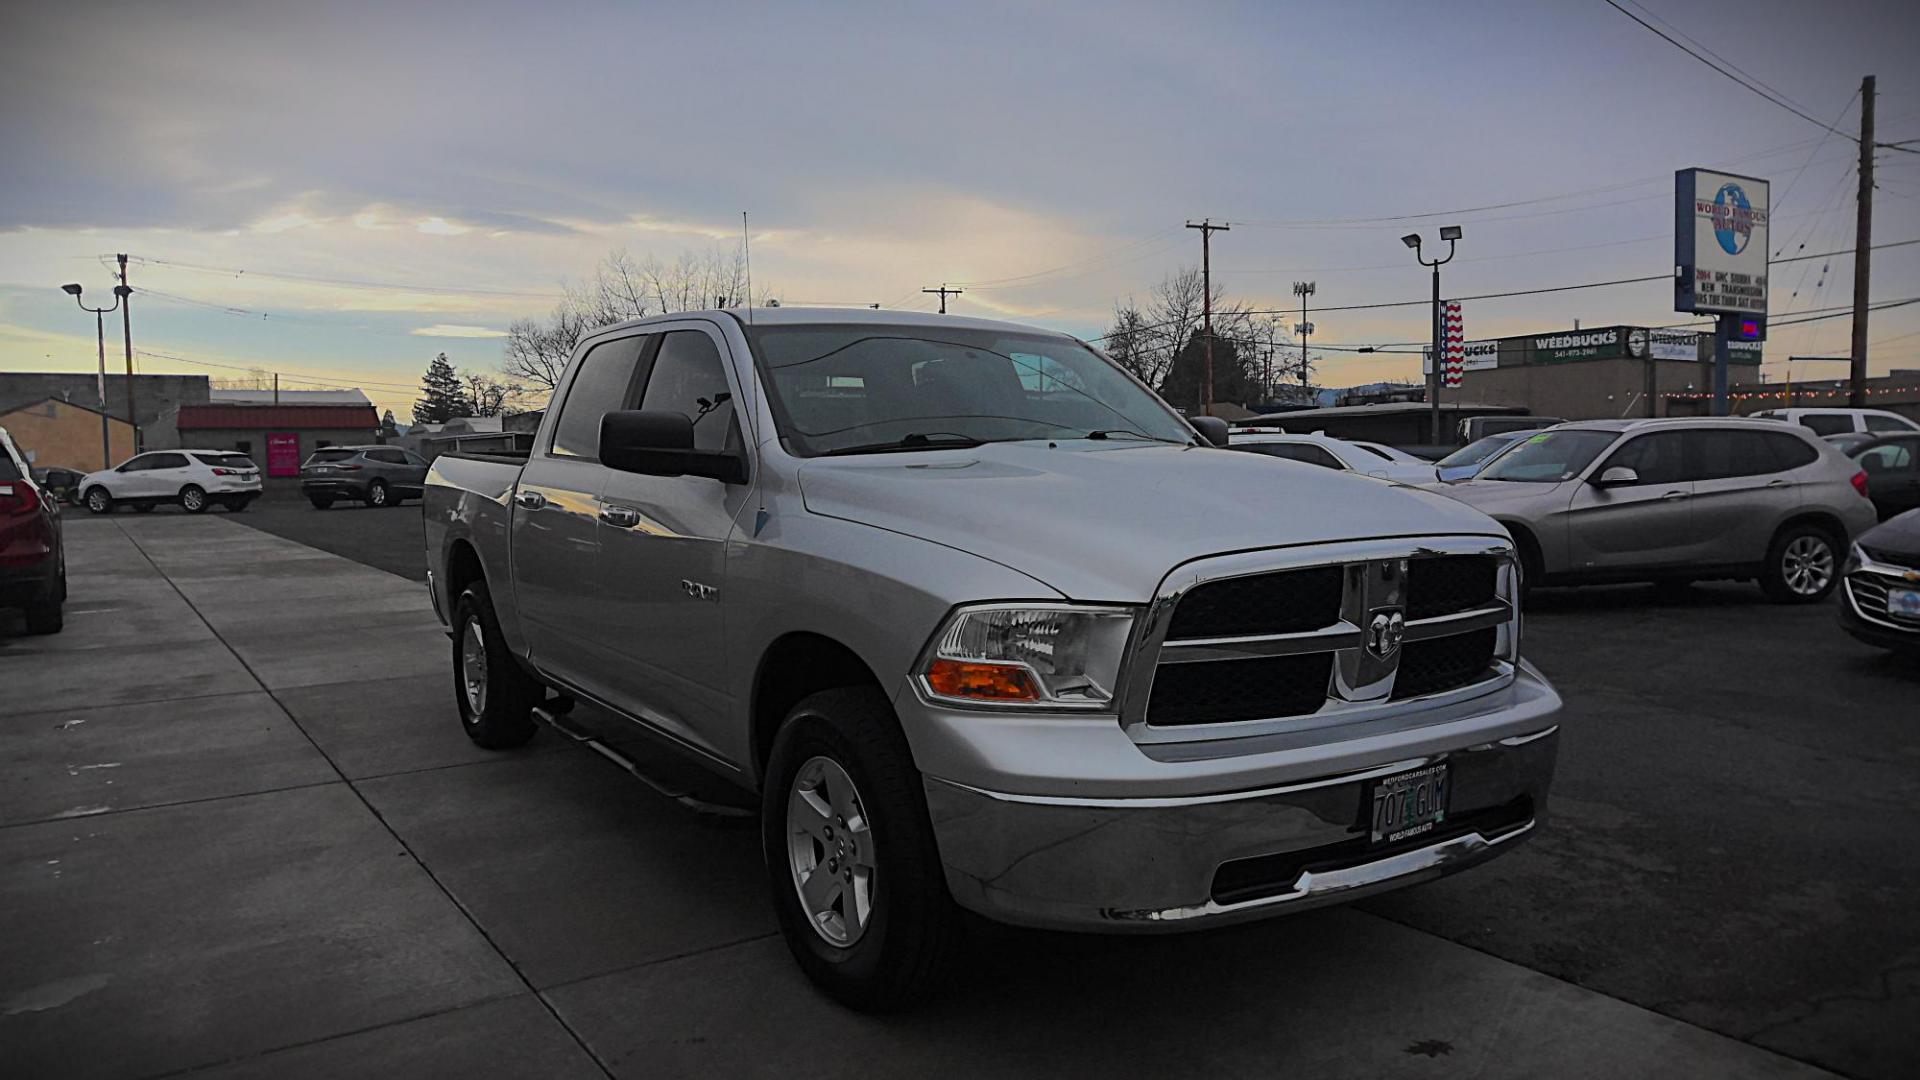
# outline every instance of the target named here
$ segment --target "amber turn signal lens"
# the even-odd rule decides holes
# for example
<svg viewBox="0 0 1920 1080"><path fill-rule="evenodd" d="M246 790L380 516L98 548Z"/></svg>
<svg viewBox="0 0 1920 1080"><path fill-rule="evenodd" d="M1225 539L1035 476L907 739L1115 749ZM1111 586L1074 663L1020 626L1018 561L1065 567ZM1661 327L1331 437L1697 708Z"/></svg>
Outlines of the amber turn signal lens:
<svg viewBox="0 0 1920 1080"><path fill-rule="evenodd" d="M1040 697L1030 673L1023 667L1007 665L936 659L927 672L928 683L935 692L944 696L996 701L1036 701Z"/></svg>

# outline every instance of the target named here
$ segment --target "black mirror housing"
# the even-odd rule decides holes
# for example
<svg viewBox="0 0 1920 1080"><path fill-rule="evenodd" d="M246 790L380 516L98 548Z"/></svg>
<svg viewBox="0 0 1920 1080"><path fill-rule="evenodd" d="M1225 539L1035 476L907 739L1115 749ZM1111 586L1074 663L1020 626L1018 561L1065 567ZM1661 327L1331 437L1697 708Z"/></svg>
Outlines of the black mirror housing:
<svg viewBox="0 0 1920 1080"><path fill-rule="evenodd" d="M608 412L602 417L600 435L600 461L610 469L645 475L670 476L692 475L713 479L730 484L743 483L748 475L745 461L737 452L694 449L693 420L682 413L665 410L621 410Z"/></svg>
<svg viewBox="0 0 1920 1080"><path fill-rule="evenodd" d="M1212 416L1197 416L1188 418L1191 425L1212 447L1227 447L1229 440L1229 425L1224 419Z"/></svg>

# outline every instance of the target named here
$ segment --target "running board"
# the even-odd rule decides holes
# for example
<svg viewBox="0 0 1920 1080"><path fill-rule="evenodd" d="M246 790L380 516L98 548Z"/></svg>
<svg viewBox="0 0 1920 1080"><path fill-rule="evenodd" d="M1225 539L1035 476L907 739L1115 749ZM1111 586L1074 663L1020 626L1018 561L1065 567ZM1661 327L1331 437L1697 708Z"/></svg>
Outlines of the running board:
<svg viewBox="0 0 1920 1080"><path fill-rule="evenodd" d="M644 771L637 762L589 733L574 726L565 719L566 707L554 708L555 702L532 709L533 716L560 734L609 760L658 793L697 813L722 817L741 818L754 816L753 812L744 808L709 802L673 785L667 784Z"/></svg>

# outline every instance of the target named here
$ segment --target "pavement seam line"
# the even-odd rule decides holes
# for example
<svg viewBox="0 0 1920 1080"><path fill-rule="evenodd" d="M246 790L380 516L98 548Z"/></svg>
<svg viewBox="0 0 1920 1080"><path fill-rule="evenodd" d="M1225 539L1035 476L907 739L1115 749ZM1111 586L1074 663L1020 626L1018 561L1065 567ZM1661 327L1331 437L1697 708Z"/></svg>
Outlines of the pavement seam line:
<svg viewBox="0 0 1920 1080"><path fill-rule="evenodd" d="M344 782L336 779L209 796L168 801L144 805L119 807L86 814L72 814L14 822L0 823L0 831L30 826L66 822L90 821L155 810L182 807L333 785Z"/></svg>
<svg viewBox="0 0 1920 1080"><path fill-rule="evenodd" d="M113 523L155 571L159 574L230 653L321 758L413 862L523 985L610 1080L614 1077L611 1069L586 1043L580 1035L537 990L522 970L479 922L472 913L433 872L406 841L340 768L251 666L200 611L125 527L117 522Z"/></svg>
<svg viewBox="0 0 1920 1080"><path fill-rule="evenodd" d="M781 931L773 930L678 953L658 957L586 975L579 976L549 985L539 992L544 994L566 989L595 980L620 975L671 962L710 954L779 937Z"/></svg>

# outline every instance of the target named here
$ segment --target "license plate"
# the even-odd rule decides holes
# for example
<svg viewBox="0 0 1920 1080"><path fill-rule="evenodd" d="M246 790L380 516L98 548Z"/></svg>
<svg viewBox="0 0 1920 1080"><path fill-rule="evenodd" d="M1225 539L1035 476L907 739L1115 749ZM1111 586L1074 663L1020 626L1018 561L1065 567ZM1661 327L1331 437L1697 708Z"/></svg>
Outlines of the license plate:
<svg viewBox="0 0 1920 1080"><path fill-rule="evenodd" d="M1891 614L1906 618L1920 619L1920 591L1905 589L1890 589L1888 593L1888 609Z"/></svg>
<svg viewBox="0 0 1920 1080"><path fill-rule="evenodd" d="M1380 780L1374 787L1371 802L1371 838L1374 843L1394 842L1433 831L1445 819L1450 791L1447 765L1443 763Z"/></svg>

